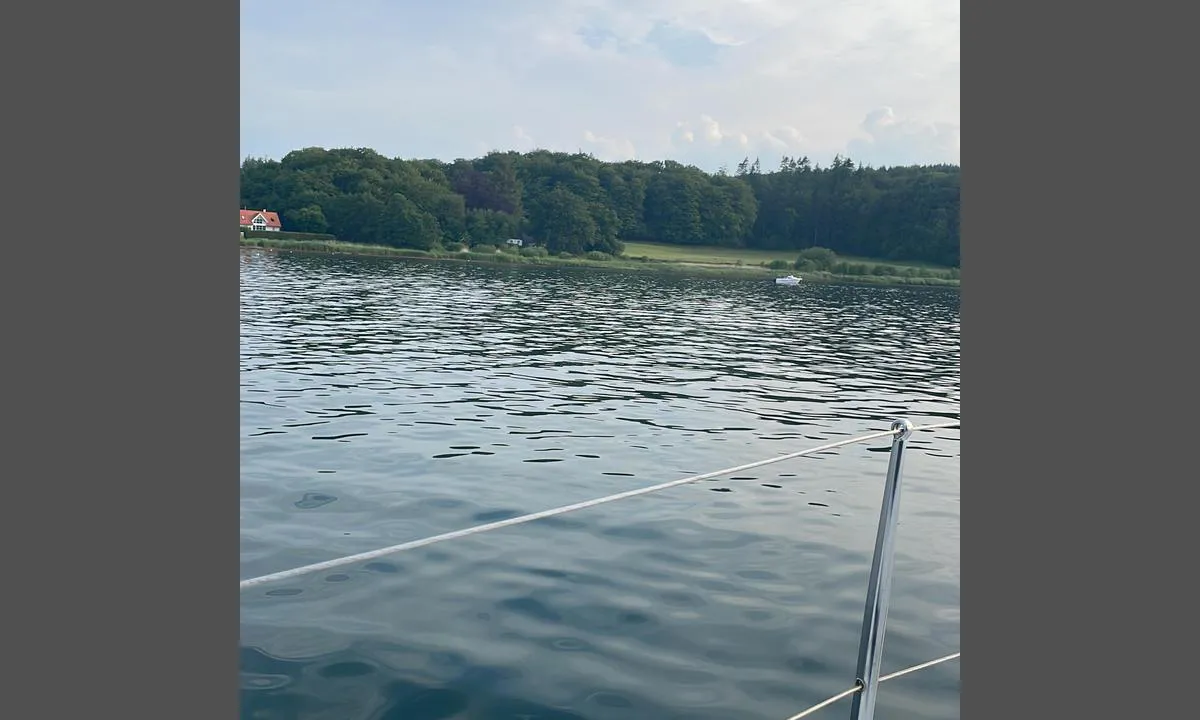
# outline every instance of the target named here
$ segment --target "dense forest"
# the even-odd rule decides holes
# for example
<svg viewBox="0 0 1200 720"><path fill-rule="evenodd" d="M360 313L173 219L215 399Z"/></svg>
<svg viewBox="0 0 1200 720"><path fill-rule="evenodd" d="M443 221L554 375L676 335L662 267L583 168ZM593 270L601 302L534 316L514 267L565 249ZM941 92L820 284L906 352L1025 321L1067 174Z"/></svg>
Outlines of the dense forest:
<svg viewBox="0 0 1200 720"><path fill-rule="evenodd" d="M491 153L480 159L454 161L389 159L372 150L307 148L289 153L280 161L250 158L241 165L241 201L243 208L265 208L279 211L286 231L330 233L345 241L425 249L448 243L499 244L517 236L545 246L550 253L622 252L622 240L786 250L825 247L842 255L959 265L960 167L951 165L869 168L840 157L824 169L803 158L784 158L776 170L763 171L758 160L742 159L732 175L723 169L714 174L671 161L602 162L589 155L544 151Z"/></svg>

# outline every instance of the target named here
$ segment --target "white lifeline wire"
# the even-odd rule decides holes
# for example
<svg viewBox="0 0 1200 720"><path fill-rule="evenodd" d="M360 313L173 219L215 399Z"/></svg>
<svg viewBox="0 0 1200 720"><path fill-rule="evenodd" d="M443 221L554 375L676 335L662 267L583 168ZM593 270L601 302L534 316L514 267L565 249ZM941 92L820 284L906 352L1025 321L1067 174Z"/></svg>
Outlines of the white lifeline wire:
<svg viewBox="0 0 1200 720"><path fill-rule="evenodd" d="M799 720L831 704L862 690L862 685L857 685L841 692L788 718L787 720ZM879 679L880 683L960 657L960 651L883 676Z"/></svg>
<svg viewBox="0 0 1200 720"><path fill-rule="evenodd" d="M450 540L555 516L620 500L656 492L706 479L805 456L856 443L892 436L901 431L891 429L833 442L796 452L633 490L485 524L333 559L240 581L240 590L373 559ZM955 421L913 427L912 432L961 426L959 421Z"/></svg>

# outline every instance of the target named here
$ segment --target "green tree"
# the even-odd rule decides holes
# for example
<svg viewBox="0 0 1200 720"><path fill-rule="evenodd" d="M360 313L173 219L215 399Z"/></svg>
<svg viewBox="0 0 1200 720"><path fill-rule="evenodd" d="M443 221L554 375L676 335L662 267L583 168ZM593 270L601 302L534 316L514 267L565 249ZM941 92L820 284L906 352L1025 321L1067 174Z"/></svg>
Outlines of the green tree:
<svg viewBox="0 0 1200 720"><path fill-rule="evenodd" d="M283 218L288 229L299 232L324 233L330 228L321 206L314 204L310 204L292 213L286 213Z"/></svg>
<svg viewBox="0 0 1200 720"><path fill-rule="evenodd" d="M441 239L441 231L436 219L404 195L396 193L388 200L381 213L379 224L379 235L382 239L383 243L395 247L409 247L424 250L432 249Z"/></svg>
<svg viewBox="0 0 1200 720"><path fill-rule="evenodd" d="M530 208L530 229L535 238L543 242L549 252L556 253L565 252L578 255L594 248L599 238L599 230L588 203L565 187L558 186L542 195Z"/></svg>
<svg viewBox="0 0 1200 720"><path fill-rule="evenodd" d="M248 157L241 164L241 204L245 207L279 210L289 229L330 233L346 241L427 247L468 237L473 243L498 244L510 237L527 237L573 254L621 252L623 239L694 245L724 245L798 252L818 246L836 253L902 261L921 261L957 266L959 259L960 167L949 165L868 168L839 156L825 169L805 158L782 157L777 170L763 173L760 160L747 157L736 163L735 174L709 173L671 161L605 163L588 154L545 151L490 153L481 158L452 161L391 159L369 148L306 148L288 152L280 161Z"/></svg>

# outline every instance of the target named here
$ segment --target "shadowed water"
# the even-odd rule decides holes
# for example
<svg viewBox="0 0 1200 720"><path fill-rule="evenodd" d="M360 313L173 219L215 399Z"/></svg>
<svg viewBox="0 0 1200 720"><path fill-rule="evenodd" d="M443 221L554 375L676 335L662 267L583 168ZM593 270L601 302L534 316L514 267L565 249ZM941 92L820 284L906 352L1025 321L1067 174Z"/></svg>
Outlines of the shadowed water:
<svg viewBox="0 0 1200 720"><path fill-rule="evenodd" d="M241 255L242 579L773 456L886 427L899 414L923 423L958 418L959 302L955 291L804 285L531 267L510 268L243 251ZM887 442L877 441L243 591L241 657L242 717L247 720L606 719L782 719L853 684L858 635L887 458ZM889 672L959 650L959 430L915 435L905 466L894 591L882 665ZM959 666L954 661L882 685L879 718L958 718ZM848 699L815 717L848 717Z"/></svg>

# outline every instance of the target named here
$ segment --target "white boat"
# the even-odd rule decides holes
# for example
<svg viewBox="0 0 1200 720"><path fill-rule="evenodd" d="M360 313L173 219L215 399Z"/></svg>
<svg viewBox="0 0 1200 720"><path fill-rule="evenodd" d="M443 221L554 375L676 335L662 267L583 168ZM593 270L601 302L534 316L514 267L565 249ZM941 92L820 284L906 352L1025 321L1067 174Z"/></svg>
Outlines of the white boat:
<svg viewBox="0 0 1200 720"><path fill-rule="evenodd" d="M775 279L775 283L781 285L796 285L801 282L801 278L793 275L788 275L788 276Z"/></svg>

